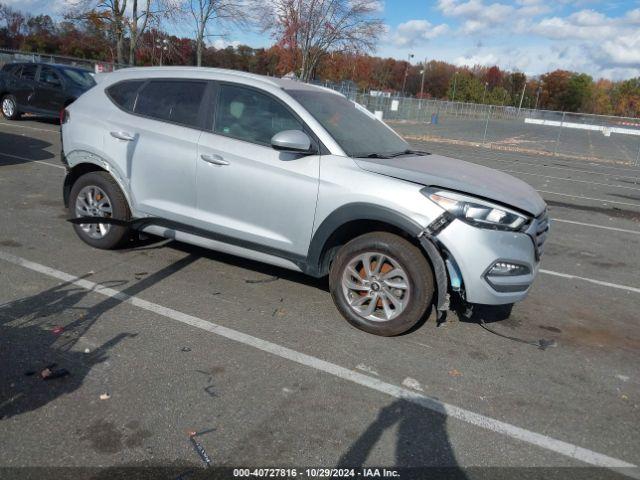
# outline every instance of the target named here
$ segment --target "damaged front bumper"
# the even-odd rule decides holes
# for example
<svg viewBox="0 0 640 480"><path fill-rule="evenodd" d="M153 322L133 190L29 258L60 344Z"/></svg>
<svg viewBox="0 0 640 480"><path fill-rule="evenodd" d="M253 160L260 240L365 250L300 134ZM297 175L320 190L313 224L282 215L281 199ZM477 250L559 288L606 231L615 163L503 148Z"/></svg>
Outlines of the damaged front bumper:
<svg viewBox="0 0 640 480"><path fill-rule="evenodd" d="M539 219L534 219L532 223L533 232L516 232L478 228L454 218L433 237L442 248L445 256L450 289L463 292L464 300L469 303L491 305L511 304L522 300L527 296L539 269L541 248L535 236Z"/></svg>

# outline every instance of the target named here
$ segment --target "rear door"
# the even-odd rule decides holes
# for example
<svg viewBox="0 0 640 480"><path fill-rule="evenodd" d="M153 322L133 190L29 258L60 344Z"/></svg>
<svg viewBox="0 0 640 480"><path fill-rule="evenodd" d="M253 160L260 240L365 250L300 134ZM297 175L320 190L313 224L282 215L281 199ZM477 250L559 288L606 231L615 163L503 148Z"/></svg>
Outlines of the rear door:
<svg viewBox="0 0 640 480"><path fill-rule="evenodd" d="M197 199L201 226L234 240L238 244L283 257L306 256L313 226L319 181L320 156L287 153L274 150L270 144L272 136L283 130L305 130L305 125L281 100L264 91L241 85L221 83L217 86L213 131L204 132L200 140L197 163Z"/></svg>
<svg viewBox="0 0 640 480"><path fill-rule="evenodd" d="M33 108L33 104L35 91L37 73L39 68L37 64L24 64L21 71L20 77L16 80L13 92L20 108L29 110Z"/></svg>
<svg viewBox="0 0 640 480"><path fill-rule="evenodd" d="M32 106L42 111L49 113L58 113L63 106L65 101L64 84L62 77L54 68L43 65L40 70L36 84L35 91L33 98Z"/></svg>
<svg viewBox="0 0 640 480"><path fill-rule="evenodd" d="M111 115L109 131L105 137L106 150L126 163L125 173L129 180L132 199L136 209L152 216L157 216L179 222L187 222L195 212L196 201L195 186L195 174L198 143L203 122L203 101L208 85L206 81L182 79L154 79L142 83L138 81L125 81L110 87L107 92L111 98L123 110Z"/></svg>

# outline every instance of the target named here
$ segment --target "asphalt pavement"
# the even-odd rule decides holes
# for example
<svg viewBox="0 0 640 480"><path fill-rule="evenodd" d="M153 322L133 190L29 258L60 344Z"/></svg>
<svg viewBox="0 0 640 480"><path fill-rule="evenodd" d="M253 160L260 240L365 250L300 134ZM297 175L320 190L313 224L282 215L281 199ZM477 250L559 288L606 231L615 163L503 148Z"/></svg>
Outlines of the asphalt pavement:
<svg viewBox="0 0 640 480"><path fill-rule="evenodd" d="M9 467L68 467L163 466L179 472L207 467L202 451L212 466L330 467L345 466L449 467L466 478L481 478L482 472L524 474L526 467L545 467L545 477L604 478L638 474L640 458L640 198L639 169L609 164L520 154L435 142L420 147L504 170L534 185L549 203L553 226L538 279L528 299L516 306L509 320L484 319L496 334L452 313L439 327L433 315L419 330L394 338L379 338L354 329L335 311L325 280L315 280L296 273L175 242L152 238L118 251L94 250L77 239L60 200L64 171L59 158L59 127L50 121L1 121L0 128L0 471ZM69 375L43 381L40 373L46 368Z"/></svg>

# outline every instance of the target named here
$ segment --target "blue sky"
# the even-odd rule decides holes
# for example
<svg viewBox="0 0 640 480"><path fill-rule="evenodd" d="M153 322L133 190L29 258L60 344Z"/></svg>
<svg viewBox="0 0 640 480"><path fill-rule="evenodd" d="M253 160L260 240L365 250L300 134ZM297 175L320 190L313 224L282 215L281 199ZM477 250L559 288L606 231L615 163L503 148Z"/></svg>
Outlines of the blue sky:
<svg viewBox="0 0 640 480"><path fill-rule="evenodd" d="M385 22L386 30L382 35L375 54L404 59L411 53L415 55L413 62L429 59L445 60L460 65L494 65L535 75L558 68L586 72L597 78L619 79L640 76L640 0L597 1L593 0L434 0L378 0L378 15ZM212 41L216 46L243 43L256 47L270 45L273 39L256 31L242 31L230 29L225 35ZM4 2L32 12L57 13L63 6L80 0L4 0ZM184 35L190 35L191 28L186 23L176 29Z"/></svg>

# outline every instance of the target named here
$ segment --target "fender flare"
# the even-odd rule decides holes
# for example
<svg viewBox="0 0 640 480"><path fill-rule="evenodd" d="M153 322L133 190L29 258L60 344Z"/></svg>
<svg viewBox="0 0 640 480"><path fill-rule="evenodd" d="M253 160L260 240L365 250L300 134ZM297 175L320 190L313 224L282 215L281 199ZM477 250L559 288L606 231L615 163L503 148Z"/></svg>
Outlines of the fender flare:
<svg viewBox="0 0 640 480"><path fill-rule="evenodd" d="M425 234L424 228L408 217L392 209L378 205L359 202L345 205L337 209L324 219L312 237L307 256L307 265L308 273L315 276L323 276L328 269L325 247L333 234L342 226L353 221L379 221L393 226L407 233L418 241L432 266L436 285L436 307L439 311L448 309L447 303L448 281L446 267L441 253L436 242Z"/></svg>
<svg viewBox="0 0 640 480"><path fill-rule="evenodd" d="M73 186L73 177L72 173L75 169L84 165L92 165L109 174L118 185L128 203L129 208L133 213L133 205L131 196L119 169L115 167L109 162L101 157L89 152L74 151L68 155L63 157L67 167L67 173L64 180L63 189L63 195L64 205L68 207L68 197Z"/></svg>

